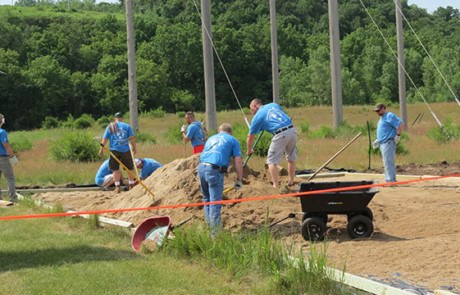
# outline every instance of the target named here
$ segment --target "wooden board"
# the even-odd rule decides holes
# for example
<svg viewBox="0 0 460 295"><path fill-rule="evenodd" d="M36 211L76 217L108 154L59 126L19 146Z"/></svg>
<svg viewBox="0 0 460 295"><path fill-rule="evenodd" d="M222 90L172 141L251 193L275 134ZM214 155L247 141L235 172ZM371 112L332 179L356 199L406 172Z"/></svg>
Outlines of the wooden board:
<svg viewBox="0 0 460 295"><path fill-rule="evenodd" d="M2 207L11 206L15 203L9 201L1 200L0 201L0 206Z"/></svg>

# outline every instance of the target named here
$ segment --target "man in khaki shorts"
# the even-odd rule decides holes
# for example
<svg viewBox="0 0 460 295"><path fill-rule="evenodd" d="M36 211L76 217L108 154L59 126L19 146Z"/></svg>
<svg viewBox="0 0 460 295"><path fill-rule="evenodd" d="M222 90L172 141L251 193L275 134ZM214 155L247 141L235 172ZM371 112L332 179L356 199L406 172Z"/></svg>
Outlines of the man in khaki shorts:
<svg viewBox="0 0 460 295"><path fill-rule="evenodd" d="M288 185L293 185L294 183L297 155L297 150L296 146L297 140L297 134L291 120L278 104L272 103L264 105L260 99L256 98L251 101L250 106L250 111L254 114L247 139L247 155L250 155L254 152L252 148L255 135L263 130L273 134L273 137L269 149L266 163L268 164L269 170L273 183L273 187L279 188L279 173L277 165L281 163L282 154L286 154L286 158L288 162L288 169L289 181Z"/></svg>

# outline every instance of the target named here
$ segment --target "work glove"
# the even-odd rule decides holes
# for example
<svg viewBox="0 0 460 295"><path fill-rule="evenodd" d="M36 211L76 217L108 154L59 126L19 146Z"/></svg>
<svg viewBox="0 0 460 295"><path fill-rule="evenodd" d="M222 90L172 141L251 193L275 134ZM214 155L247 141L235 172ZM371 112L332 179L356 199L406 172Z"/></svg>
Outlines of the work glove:
<svg viewBox="0 0 460 295"><path fill-rule="evenodd" d="M400 139L400 135L396 135L394 138L394 141L396 145L399 143Z"/></svg>
<svg viewBox="0 0 460 295"><path fill-rule="evenodd" d="M185 125L182 125L181 129L181 133L184 132L186 132L187 128L187 125L183 124Z"/></svg>
<svg viewBox="0 0 460 295"><path fill-rule="evenodd" d="M380 145L378 140L377 139L372 143L372 147L375 149L379 148Z"/></svg>
<svg viewBox="0 0 460 295"><path fill-rule="evenodd" d="M243 185L242 181L241 180L237 180L236 182L235 180L234 186L235 190L239 190L242 189Z"/></svg>
<svg viewBox="0 0 460 295"><path fill-rule="evenodd" d="M19 163L19 161L16 155L14 156L9 159L9 160L12 165L15 165Z"/></svg>

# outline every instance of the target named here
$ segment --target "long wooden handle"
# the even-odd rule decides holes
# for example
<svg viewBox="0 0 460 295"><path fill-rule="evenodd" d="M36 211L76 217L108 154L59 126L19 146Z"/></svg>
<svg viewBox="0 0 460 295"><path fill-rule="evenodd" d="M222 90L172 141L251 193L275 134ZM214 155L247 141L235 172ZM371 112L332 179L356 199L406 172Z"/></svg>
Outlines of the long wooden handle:
<svg viewBox="0 0 460 295"><path fill-rule="evenodd" d="M360 131L360 133L356 135L353 139L333 156L324 164L313 174L306 180L309 181L315 177L320 171L334 159L341 153L350 145L358 138L360 137L362 133Z"/></svg>
<svg viewBox="0 0 460 295"><path fill-rule="evenodd" d="M131 176L136 179L136 181L143 186L146 191L150 193L153 198L155 198L155 196L151 190L137 177L116 157L110 150L101 143L100 146L112 156L127 172Z"/></svg>

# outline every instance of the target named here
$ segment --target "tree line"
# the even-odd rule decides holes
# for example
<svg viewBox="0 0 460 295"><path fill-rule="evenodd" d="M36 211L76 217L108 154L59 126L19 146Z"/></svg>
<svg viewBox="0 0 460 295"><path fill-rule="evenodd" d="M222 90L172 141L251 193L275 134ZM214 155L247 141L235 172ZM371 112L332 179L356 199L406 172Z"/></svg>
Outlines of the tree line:
<svg viewBox="0 0 460 295"><path fill-rule="evenodd" d="M39 127L46 116L64 119L71 113L75 118L85 113L95 117L128 110L127 57L124 2L95 4L92 0L52 1L19 0L14 7L0 5L0 70L7 75L0 75L0 110L11 123L10 129L27 129ZM135 0L136 59L139 107L142 113L161 108L168 112L191 110L205 111L201 33L200 0ZM280 77L280 102L285 106L331 105L331 98L327 1L305 0L287 0L277 2L277 15ZM259 97L266 101L272 101L269 0L220 0L212 2L213 42L239 99L245 107L253 97ZM340 0L339 5L342 71L343 101L345 105L360 104L372 104L377 101L398 102L397 62L358 0ZM403 12L444 75L455 93L460 93L460 57L457 53L460 46L460 12L450 7L440 8L432 14L403 0ZM417 88L429 102L453 100L452 94L410 30L404 32L406 68ZM395 7L393 0L365 0L365 4L393 48L396 49ZM217 106L218 110L238 108L237 103L223 70L215 56L215 83ZM421 101L420 96L413 85L407 81L408 102Z"/></svg>

